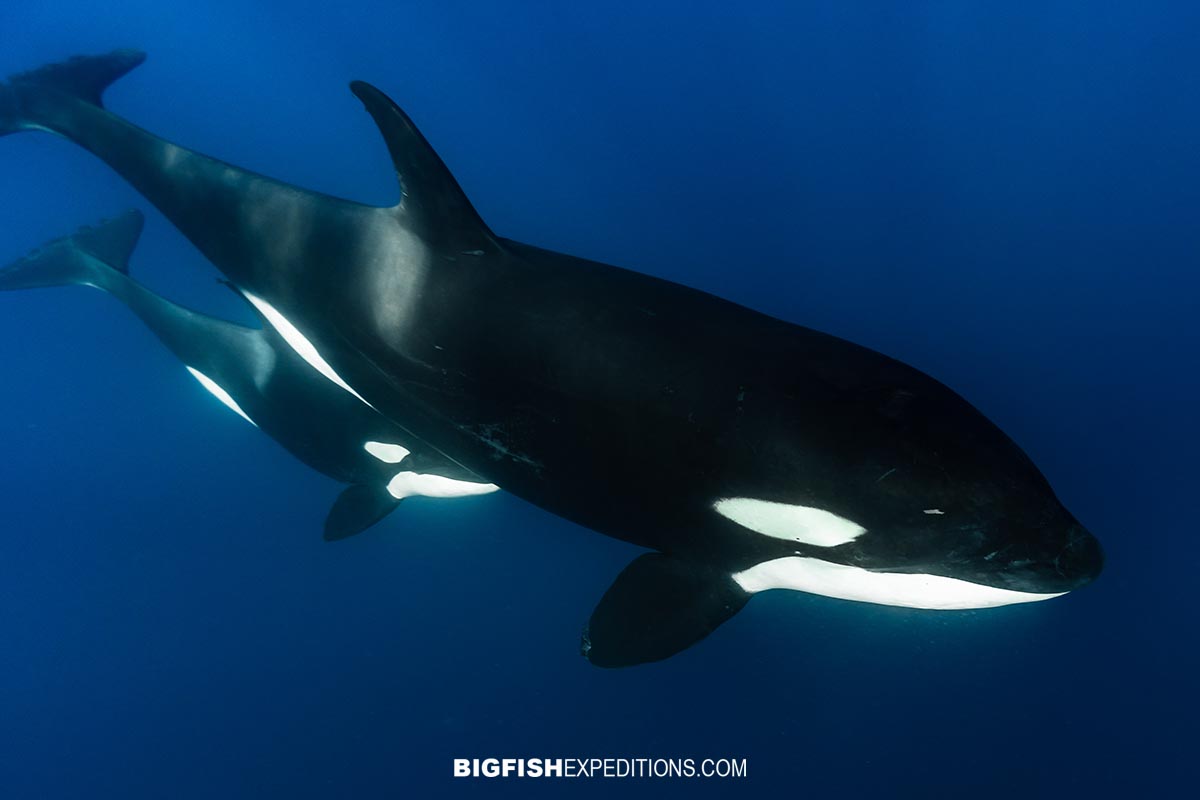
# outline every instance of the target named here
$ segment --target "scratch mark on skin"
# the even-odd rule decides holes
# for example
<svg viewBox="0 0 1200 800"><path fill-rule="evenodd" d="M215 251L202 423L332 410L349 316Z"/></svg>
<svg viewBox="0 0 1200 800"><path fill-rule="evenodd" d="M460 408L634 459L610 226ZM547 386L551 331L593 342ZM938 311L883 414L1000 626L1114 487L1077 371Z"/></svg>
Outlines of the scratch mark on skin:
<svg viewBox="0 0 1200 800"><path fill-rule="evenodd" d="M519 463L523 463L539 471L544 468L543 464L523 454L510 450L501 439L502 429L500 425L481 425L476 428L464 427L460 426L460 429L474 436L476 440L493 450L492 459L508 458Z"/></svg>

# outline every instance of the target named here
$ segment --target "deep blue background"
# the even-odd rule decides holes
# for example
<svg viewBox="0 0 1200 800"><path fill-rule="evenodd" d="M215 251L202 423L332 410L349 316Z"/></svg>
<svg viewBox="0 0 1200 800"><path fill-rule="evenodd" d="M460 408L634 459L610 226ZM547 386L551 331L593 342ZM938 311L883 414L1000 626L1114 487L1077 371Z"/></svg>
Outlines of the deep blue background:
<svg viewBox="0 0 1200 800"><path fill-rule="evenodd" d="M666 663L616 673L592 668L576 654L578 632L596 600L635 551L501 495L448 504L413 501L369 535L327 546L318 527L339 487L303 467L204 393L127 312L91 290L65 289L0 297L0 795L5 798L567 796L625 791L635 796L710 796L731 788L784 797L1076 797L1092 794L1162 796L1183 787L1196 746L1197 393L1200 226L1200 7L1193 3L821 3L691 2L580 4L529 2L209 2L191 8L160 2L2 4L0 75L119 45L146 48L151 59L107 94L108 107L179 143L311 188L384 205L396 195L387 155L346 82L372 80L409 110L497 233L670 278L890 353L942 379L991 416L1035 458L1071 511L1103 540L1109 564L1098 584L1053 602L980 612L911 612L780 592L761 597L710 640ZM0 140L0 261L127 206L150 207L90 156L49 135L20 135ZM450 758L492 755L742 756L750 760L751 784L453 781ZM133 272L176 299L244 319L208 264L153 212Z"/></svg>

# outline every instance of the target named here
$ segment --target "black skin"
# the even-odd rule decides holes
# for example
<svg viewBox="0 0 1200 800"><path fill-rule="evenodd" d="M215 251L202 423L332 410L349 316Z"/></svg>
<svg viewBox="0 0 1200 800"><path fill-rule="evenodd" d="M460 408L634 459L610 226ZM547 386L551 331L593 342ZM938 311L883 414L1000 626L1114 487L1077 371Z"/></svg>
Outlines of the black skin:
<svg viewBox="0 0 1200 800"><path fill-rule="evenodd" d="M885 355L670 282L498 238L480 220L444 165L398 107L366 83L351 85L383 132L402 182L403 198L396 208L374 208L298 189L168 144L101 108L70 62L48 77L45 71L14 77L0 100L0 126L52 130L99 156L155 204L234 284L267 299L308 336L338 373L382 413L457 463L544 509L603 533L699 563L737 570L766 559L799 553L879 571L933 573L999 587L1039 593L1069 591L1095 578L1103 563L1097 541L1065 510L1040 472L1016 445L971 405L939 382ZM855 521L868 532L837 549L812 547L756 535L712 511L714 500L745 497L818 507ZM101 86L140 63L140 54L126 52L73 66Z"/></svg>
<svg viewBox="0 0 1200 800"><path fill-rule="evenodd" d="M179 306L147 289L124 272L124 263L114 266L88 250L94 245L112 246L114 238L122 240L118 248L121 263L135 244L142 222L140 213L130 211L122 217L46 245L20 262L0 271L0 291L68 284L90 285L105 291L127 306L182 363L203 373L225 390L260 429L306 465L342 483L373 488L372 507L354 521L366 525L389 511L397 501L386 494L386 483L401 469L433 474L480 483L478 477L427 448L419 440L313 370L268 324L259 329L241 326ZM387 464L363 450L366 441L400 444L411 452L400 464Z"/></svg>

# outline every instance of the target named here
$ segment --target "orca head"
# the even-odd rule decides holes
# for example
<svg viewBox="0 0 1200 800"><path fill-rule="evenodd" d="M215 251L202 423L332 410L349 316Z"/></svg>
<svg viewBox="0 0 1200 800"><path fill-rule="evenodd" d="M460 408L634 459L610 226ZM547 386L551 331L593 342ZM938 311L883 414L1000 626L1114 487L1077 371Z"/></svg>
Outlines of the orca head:
<svg viewBox="0 0 1200 800"><path fill-rule="evenodd" d="M755 563L733 576L747 591L786 588L875 603L922 608L978 608L1047 599L1076 589L1096 579L1104 564L1099 542L1063 507L1036 466L1004 433L958 396L938 384L921 393L888 389L862 393L816 425L761 432L753 452L756 461L768 454L771 477L758 470L753 481L738 480L737 490L715 501L712 508L745 535L747 529L757 534ZM764 491L753 493L754 482Z"/></svg>
<svg viewBox="0 0 1200 800"><path fill-rule="evenodd" d="M1104 567L1099 541L1061 504L1046 478L1024 451L985 416L960 397L939 384L919 393L890 393L882 408L881 438L872 456L894 459L895 471L875 479L865 500L893 530L891 546L861 541L862 556L904 561L905 555L913 561L908 569L930 568L933 573L997 588L1037 595L1063 594L1093 581Z"/></svg>
<svg viewBox="0 0 1200 800"><path fill-rule="evenodd" d="M923 520L906 513L878 514L892 503L879 505L874 516L874 527L845 548L849 562L874 571L934 575L1043 599L1078 589L1094 580L1102 571L1104 559L1098 540L1051 495L1034 504L1014 503L974 502L969 489L960 503L945 503L921 510Z"/></svg>

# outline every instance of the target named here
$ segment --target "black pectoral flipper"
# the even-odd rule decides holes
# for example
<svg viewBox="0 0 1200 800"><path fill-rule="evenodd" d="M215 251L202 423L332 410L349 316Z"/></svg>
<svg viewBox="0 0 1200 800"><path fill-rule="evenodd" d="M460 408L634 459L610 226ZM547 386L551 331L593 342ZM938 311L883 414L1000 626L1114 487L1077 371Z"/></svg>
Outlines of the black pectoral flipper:
<svg viewBox="0 0 1200 800"><path fill-rule="evenodd" d="M326 519L324 529L324 540L334 541L350 537L369 528L387 516L400 502L388 492L385 486L375 485L354 484L345 489L336 500Z"/></svg>
<svg viewBox="0 0 1200 800"><path fill-rule="evenodd" d="M648 553L637 558L625 568L597 605L583 634L581 652L592 664L603 667L624 667L665 659L700 641L741 609L750 596L736 584L727 572L659 553Z"/></svg>

